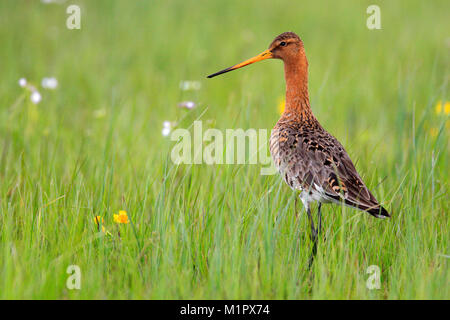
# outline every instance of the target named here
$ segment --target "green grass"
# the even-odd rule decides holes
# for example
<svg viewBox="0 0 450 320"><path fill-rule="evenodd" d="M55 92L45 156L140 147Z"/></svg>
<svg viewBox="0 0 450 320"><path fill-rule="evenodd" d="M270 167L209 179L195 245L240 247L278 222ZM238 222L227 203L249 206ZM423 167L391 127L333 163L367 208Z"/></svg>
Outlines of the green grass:
<svg viewBox="0 0 450 320"><path fill-rule="evenodd" d="M449 100L449 1L377 1L381 8L382 30L369 31L366 27L366 7L374 1L283 1L158 1L69 1L82 7L81 31L65 29L67 3L46 5L36 1L0 1L0 213L0 298L89 299L117 298L184 299L330 299L450 299L449 280L449 116L435 113L436 102ZM295 31L303 38L310 67L310 94L313 111L324 127L343 143L370 189L392 214L391 220L378 220L364 213L332 205L324 206L325 239L320 242L312 276L306 269L311 246L306 215L296 197L278 176L260 176L260 165L175 165L169 160L173 142L161 135L162 121L183 119L180 126L188 127L199 117L222 131L228 128L272 128L278 118L277 105L284 92L283 68L280 61L268 61L210 80L204 76L253 56L267 48L273 37L284 31ZM42 77L54 75L60 84L54 91L40 89L44 99L36 106L29 102L28 93L16 83L23 76L38 86ZM66 289L67 267L74 264L82 269L81 291ZM367 290L367 266L376 264L382 269L380 290ZM181 80L201 80L202 88L197 91L180 91ZM125 209L133 223L119 226L113 222L113 214ZM111 236L97 232L93 217L101 215ZM175 105L183 100L195 100L200 106L190 112ZM99 109L105 116L95 116Z"/></svg>

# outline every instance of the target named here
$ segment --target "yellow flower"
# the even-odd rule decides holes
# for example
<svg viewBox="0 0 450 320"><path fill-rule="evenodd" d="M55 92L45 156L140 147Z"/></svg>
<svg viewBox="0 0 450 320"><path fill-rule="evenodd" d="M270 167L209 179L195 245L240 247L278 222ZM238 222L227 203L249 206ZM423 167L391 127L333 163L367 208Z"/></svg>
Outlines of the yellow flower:
<svg viewBox="0 0 450 320"><path fill-rule="evenodd" d="M443 107L442 101L438 101L438 102L435 107L435 113L438 115L442 113L446 114L444 115L449 115L450 113L450 102L448 101L445 102Z"/></svg>
<svg viewBox="0 0 450 320"><path fill-rule="evenodd" d="M129 222L127 214L127 212L123 210L122 210L117 214L113 214L114 222L119 223L128 224Z"/></svg>
<svg viewBox="0 0 450 320"><path fill-rule="evenodd" d="M95 216L94 219L94 221L97 226L97 228L99 228L101 223L101 228L102 232L106 235L110 235L112 234L108 231L106 229L103 225L104 221L104 219L100 216Z"/></svg>
<svg viewBox="0 0 450 320"><path fill-rule="evenodd" d="M104 223L104 219L100 216L96 216L95 218L94 216L94 222L95 222L97 226L101 223L102 224Z"/></svg>
<svg viewBox="0 0 450 320"><path fill-rule="evenodd" d="M285 100L282 96L279 101L278 107L278 111L280 115L283 114L285 107Z"/></svg>
<svg viewBox="0 0 450 320"><path fill-rule="evenodd" d="M440 101L436 104L435 108L435 112L436 114L440 114L442 111L442 102Z"/></svg>
<svg viewBox="0 0 450 320"><path fill-rule="evenodd" d="M437 136L439 132L439 130L438 129L433 127L434 128L430 128L429 133L430 131L430 135L434 138L437 137Z"/></svg>

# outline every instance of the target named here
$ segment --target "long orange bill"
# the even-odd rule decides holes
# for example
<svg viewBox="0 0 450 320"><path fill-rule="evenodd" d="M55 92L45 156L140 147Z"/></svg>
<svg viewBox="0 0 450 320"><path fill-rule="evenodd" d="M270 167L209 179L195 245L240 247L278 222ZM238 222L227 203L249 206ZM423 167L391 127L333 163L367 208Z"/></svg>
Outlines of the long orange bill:
<svg viewBox="0 0 450 320"><path fill-rule="evenodd" d="M267 50L256 56L241 63L225 69L223 70L207 76L207 78L211 78L224 73L243 67L256 62L271 58L273 58L272 52L269 50Z"/></svg>

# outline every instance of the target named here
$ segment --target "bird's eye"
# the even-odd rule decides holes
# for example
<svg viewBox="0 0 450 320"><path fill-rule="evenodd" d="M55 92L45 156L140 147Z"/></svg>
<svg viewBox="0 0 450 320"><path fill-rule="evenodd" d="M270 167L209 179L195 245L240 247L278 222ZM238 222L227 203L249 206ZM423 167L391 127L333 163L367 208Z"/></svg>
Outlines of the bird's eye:
<svg viewBox="0 0 450 320"><path fill-rule="evenodd" d="M287 45L287 43L283 41L280 43L280 46L284 46L283 47Z"/></svg>

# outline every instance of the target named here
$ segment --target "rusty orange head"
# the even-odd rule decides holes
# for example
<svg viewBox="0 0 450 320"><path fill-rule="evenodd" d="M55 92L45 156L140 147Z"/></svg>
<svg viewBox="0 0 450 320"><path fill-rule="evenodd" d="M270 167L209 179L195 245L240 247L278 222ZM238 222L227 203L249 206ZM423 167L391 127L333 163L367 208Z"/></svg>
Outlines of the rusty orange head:
<svg viewBox="0 0 450 320"><path fill-rule="evenodd" d="M225 69L210 75L206 78L211 78L216 76L254 63L260 61L268 59L280 59L286 62L290 61L289 60L297 58L299 54L304 54L304 49L303 44L301 40L295 33L291 32L285 32L276 37L272 42L267 50L256 56L231 67Z"/></svg>

